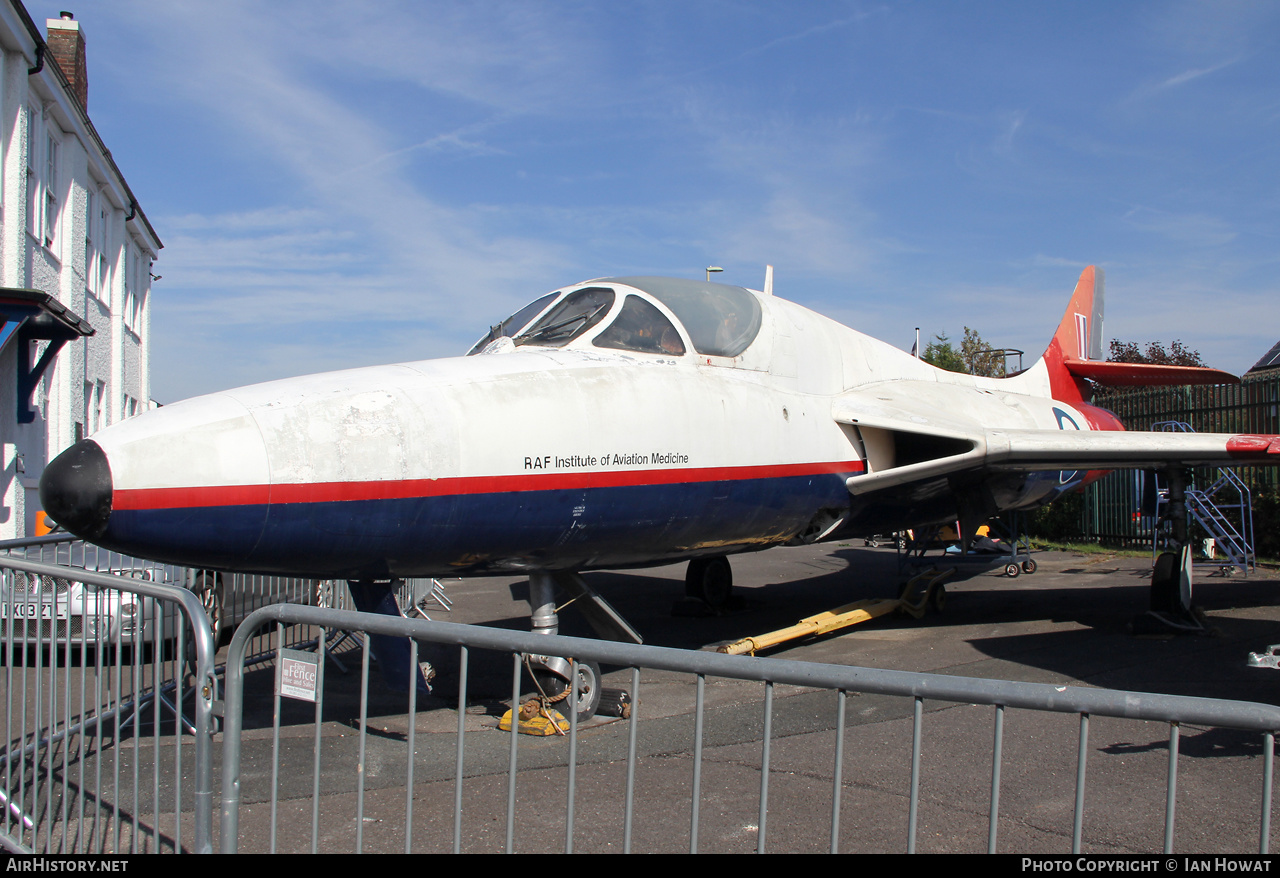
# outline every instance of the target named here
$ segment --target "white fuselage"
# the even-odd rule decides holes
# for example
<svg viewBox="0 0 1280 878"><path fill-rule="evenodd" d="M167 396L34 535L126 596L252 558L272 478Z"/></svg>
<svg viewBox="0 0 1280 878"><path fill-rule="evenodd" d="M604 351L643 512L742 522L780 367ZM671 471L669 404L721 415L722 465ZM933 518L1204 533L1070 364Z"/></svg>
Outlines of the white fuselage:
<svg viewBox="0 0 1280 878"><path fill-rule="evenodd" d="M193 565L322 576L371 577L640 565L897 527L956 515L945 484L911 483L870 503L850 494L846 481L901 466L915 453L912 425L931 438L1000 426L1015 429L1091 429L1084 413L1051 399L1042 366L1009 380L949 374L790 302L756 293L760 329L746 349L734 357L699 354L695 340L662 302L617 281L600 281L619 296L598 325L562 346L516 345L505 337L474 356L357 369L272 382L195 398L138 416L94 435L110 469L110 519L96 541L134 554ZM625 296L645 298L679 327L683 354L607 349L592 343L615 318ZM991 485L1005 507L1047 501L1070 479L1006 475Z"/></svg>

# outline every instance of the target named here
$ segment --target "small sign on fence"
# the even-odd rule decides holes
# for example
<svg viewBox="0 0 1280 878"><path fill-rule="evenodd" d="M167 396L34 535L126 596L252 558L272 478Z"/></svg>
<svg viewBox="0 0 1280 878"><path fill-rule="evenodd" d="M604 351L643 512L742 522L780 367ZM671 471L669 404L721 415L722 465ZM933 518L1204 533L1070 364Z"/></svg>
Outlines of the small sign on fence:
<svg viewBox="0 0 1280 878"><path fill-rule="evenodd" d="M277 695L316 703L320 679L319 657L312 653L290 649L281 649L277 666L276 691Z"/></svg>

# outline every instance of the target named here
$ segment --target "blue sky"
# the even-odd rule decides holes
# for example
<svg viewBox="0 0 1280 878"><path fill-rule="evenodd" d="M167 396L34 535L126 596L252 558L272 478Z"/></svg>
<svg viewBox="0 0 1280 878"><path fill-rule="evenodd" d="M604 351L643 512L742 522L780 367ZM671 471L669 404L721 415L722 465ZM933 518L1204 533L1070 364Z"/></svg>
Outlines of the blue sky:
<svg viewBox="0 0 1280 878"><path fill-rule="evenodd" d="M496 321L545 291L594 276L644 274L699 277L707 264L724 266L723 280L758 288L772 262L777 293L907 349L917 324L926 336L976 327L990 343L1041 352L1083 265L1107 269L1107 335L1131 340L1180 339L1218 367L1243 373L1280 335L1280 5L1212 2L1055 3L667 2L421 2L115 0L73 8L88 40L90 114L164 242L152 298L153 395L162 402L236 385L314 371L459 354ZM39 24L66 4L27 3Z"/></svg>

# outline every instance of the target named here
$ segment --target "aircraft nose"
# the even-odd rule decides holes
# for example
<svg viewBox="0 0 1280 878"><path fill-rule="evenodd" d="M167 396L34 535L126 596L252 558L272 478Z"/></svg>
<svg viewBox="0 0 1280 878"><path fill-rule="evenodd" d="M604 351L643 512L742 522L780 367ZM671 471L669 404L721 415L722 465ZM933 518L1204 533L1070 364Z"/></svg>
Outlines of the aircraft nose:
<svg viewBox="0 0 1280 878"><path fill-rule="evenodd" d="M101 447L94 441L87 439L79 442L64 451L46 466L39 482L39 493L45 513L71 533L79 537L92 540L105 532L112 509L113 486L109 462Z"/></svg>

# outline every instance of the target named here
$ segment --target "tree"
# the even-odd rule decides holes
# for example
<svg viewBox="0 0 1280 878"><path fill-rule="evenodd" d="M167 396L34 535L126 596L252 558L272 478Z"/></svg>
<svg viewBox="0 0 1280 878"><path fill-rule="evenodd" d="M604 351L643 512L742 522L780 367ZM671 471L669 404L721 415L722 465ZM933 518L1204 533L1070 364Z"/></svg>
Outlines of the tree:
<svg viewBox="0 0 1280 878"><path fill-rule="evenodd" d="M1148 342L1145 347L1145 352L1140 349L1138 343L1111 339L1109 361L1128 363L1142 363L1202 367L1206 365L1198 351L1188 349L1178 340L1171 341L1167 351L1161 341Z"/></svg>
<svg viewBox="0 0 1280 878"><path fill-rule="evenodd" d="M1161 341L1147 342L1143 350L1138 343L1111 339L1109 360L1113 362L1202 367L1206 365L1198 351L1188 349L1178 340L1172 341L1167 350ZM1179 399L1186 388L1177 389L1163 384L1123 387L1094 384L1094 402L1109 406L1118 406L1120 400L1134 393L1148 393L1159 391L1162 406L1174 406L1175 393ZM1210 430L1214 429L1213 424L1208 424ZM1222 417L1217 413L1213 418ZM1206 425L1202 424L1199 428L1204 429Z"/></svg>
<svg viewBox="0 0 1280 878"><path fill-rule="evenodd" d="M966 364L961 354L955 350L945 332L934 337L935 341L929 343L922 355L921 359L939 368L949 371L961 373L967 372Z"/></svg>
<svg viewBox="0 0 1280 878"><path fill-rule="evenodd" d="M1003 377L1005 373L1005 362L1003 352L991 351L991 345L984 341L977 331L965 326L964 331L964 338L961 344L961 355L967 366L966 370L971 374L990 377Z"/></svg>
<svg viewBox="0 0 1280 878"><path fill-rule="evenodd" d="M935 340L926 347L921 359L939 368L953 372L995 377L1004 376L1004 359L1002 353L990 352L990 345L983 340L978 332L966 326L964 330L964 337L958 352L945 332L935 336Z"/></svg>

